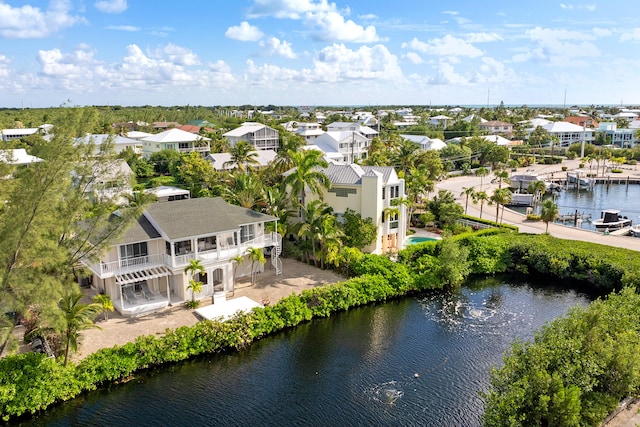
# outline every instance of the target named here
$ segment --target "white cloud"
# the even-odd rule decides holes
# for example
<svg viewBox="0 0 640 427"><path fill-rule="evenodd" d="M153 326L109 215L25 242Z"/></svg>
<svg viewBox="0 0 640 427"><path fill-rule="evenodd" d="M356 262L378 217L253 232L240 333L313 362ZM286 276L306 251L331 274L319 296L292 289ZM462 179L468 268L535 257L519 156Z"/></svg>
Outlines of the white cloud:
<svg viewBox="0 0 640 427"><path fill-rule="evenodd" d="M605 37L610 36L613 34L609 29L603 28L595 27L593 28L593 32L596 36L601 37Z"/></svg>
<svg viewBox="0 0 640 427"><path fill-rule="evenodd" d="M52 0L48 9L44 11L37 7L26 5L19 7L14 7L4 3L0 3L0 37L5 38L16 38L20 39L35 38L43 38L76 24L85 22L84 18L70 15L71 6L69 0Z"/></svg>
<svg viewBox="0 0 640 427"><path fill-rule="evenodd" d="M378 44L372 47L362 46L356 50L349 49L344 44L333 44L322 49L314 60L314 66L312 70L305 70L306 76L312 80L333 82L347 80L371 79L390 80L397 80L403 78L402 72L398 64L396 56L390 53L386 46Z"/></svg>
<svg viewBox="0 0 640 427"><path fill-rule="evenodd" d="M4 78L8 78L10 71L10 67L9 69L10 62L7 57L2 54L0 54L0 77Z"/></svg>
<svg viewBox="0 0 640 427"><path fill-rule="evenodd" d="M576 5L560 3L560 8L567 10L586 10L592 12L596 10L597 5L595 4L582 4Z"/></svg>
<svg viewBox="0 0 640 427"><path fill-rule="evenodd" d="M131 32L136 32L141 30L141 28L139 27L127 25L111 25L106 27L106 29L113 30Z"/></svg>
<svg viewBox="0 0 640 427"><path fill-rule="evenodd" d="M408 53L404 55L404 57L414 64L420 64L424 62L422 58L417 54L414 52L408 52Z"/></svg>
<svg viewBox="0 0 640 427"><path fill-rule="evenodd" d="M476 43L489 42L502 41L503 37L496 33L470 33L465 35L466 41L470 43Z"/></svg>
<svg viewBox="0 0 640 427"><path fill-rule="evenodd" d="M428 81L432 84L441 85L466 85L470 82L466 77L456 72L454 66L448 62L442 61L439 65L436 76Z"/></svg>
<svg viewBox="0 0 640 427"><path fill-rule="evenodd" d="M506 67L502 62L490 57L484 57L481 59L482 64L476 71L473 81L477 83L502 83L517 84L520 79L517 73L512 69Z"/></svg>
<svg viewBox="0 0 640 427"><path fill-rule="evenodd" d="M595 40L595 36L591 34L587 34L576 31L552 29L537 27L525 32L534 44L534 47L522 53L518 53L511 58L515 62L531 61L560 66L569 66L584 65L584 63L576 58L597 57L601 54L597 46L590 41Z"/></svg>
<svg viewBox="0 0 640 427"><path fill-rule="evenodd" d="M378 18L375 14L362 14L364 15L359 15L358 17L363 20L374 20Z"/></svg>
<svg viewBox="0 0 640 427"><path fill-rule="evenodd" d="M258 29L260 28L250 25L247 21L243 21L239 26L233 26L229 27L225 33L225 36L231 39L242 41L256 41L262 38L264 34Z"/></svg>
<svg viewBox="0 0 640 427"><path fill-rule="evenodd" d="M348 42L367 43L376 42L381 40L377 34L375 26L370 25L365 28L351 20L346 20L342 15L337 12L324 12L320 13L308 13L305 19L306 23L319 29L312 35L315 40L330 42Z"/></svg>
<svg viewBox="0 0 640 427"><path fill-rule="evenodd" d="M153 58L159 58L166 57L169 61L174 64L188 66L199 65L200 63L198 56L189 49L170 43L164 46L158 48L153 53Z"/></svg>
<svg viewBox="0 0 640 427"><path fill-rule="evenodd" d="M640 40L640 28L635 28L633 31L629 32L623 33L620 38L621 41Z"/></svg>
<svg viewBox="0 0 640 427"><path fill-rule="evenodd" d="M115 14L124 12L128 8L127 0L99 0L94 3L95 8L105 13Z"/></svg>
<svg viewBox="0 0 640 427"><path fill-rule="evenodd" d="M306 13L312 13L334 11L336 8L335 3L329 3L325 0L316 3L312 0L255 0L253 5L249 10L248 16L251 18L266 17L270 16L281 19L293 19L295 20L302 19Z"/></svg>
<svg viewBox="0 0 640 427"><path fill-rule="evenodd" d="M281 41L275 37L271 37L264 41L260 41L260 46L266 48L266 54L270 56L272 55L276 55L291 59L295 59L297 56L293 51L289 42L285 41Z"/></svg>
<svg viewBox="0 0 640 427"><path fill-rule="evenodd" d="M63 53L59 49L45 50L39 50L37 59L41 66L42 83L51 87L62 88L67 90L82 91L95 91L95 82L108 78L108 74L103 64L94 58L94 51L84 45L71 53Z"/></svg>
<svg viewBox="0 0 640 427"><path fill-rule="evenodd" d="M442 38L436 38L432 39L427 42L423 42L415 38L410 42L401 44L403 48L410 48L426 54L434 55L444 57L477 57L482 56L483 52L482 51L466 41L450 35L446 35Z"/></svg>

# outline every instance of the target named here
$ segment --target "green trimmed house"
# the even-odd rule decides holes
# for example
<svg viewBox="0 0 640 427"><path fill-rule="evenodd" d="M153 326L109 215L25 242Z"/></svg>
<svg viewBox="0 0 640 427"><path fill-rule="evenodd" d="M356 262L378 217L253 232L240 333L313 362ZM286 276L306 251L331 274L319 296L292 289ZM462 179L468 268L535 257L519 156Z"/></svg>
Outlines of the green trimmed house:
<svg viewBox="0 0 640 427"><path fill-rule="evenodd" d="M194 280L204 283L203 290L195 296L197 300L207 297L223 297L233 289L236 278L251 274L251 262L247 258L247 248L276 248L271 253L271 261L278 275L282 269L279 258L281 238L278 233L265 231L267 223L274 223L272 229L276 229L278 218L226 203L222 198L198 198L155 203L149 206L137 222L131 225L119 240L106 251L98 262L86 260L85 265L92 271L91 286L110 296L117 311L124 316L136 316L161 309L171 304L176 304L192 299L188 289L190 276L185 271L191 260L198 260L204 269L204 273L195 273ZM245 261L236 265L233 259L239 255L244 256Z"/></svg>

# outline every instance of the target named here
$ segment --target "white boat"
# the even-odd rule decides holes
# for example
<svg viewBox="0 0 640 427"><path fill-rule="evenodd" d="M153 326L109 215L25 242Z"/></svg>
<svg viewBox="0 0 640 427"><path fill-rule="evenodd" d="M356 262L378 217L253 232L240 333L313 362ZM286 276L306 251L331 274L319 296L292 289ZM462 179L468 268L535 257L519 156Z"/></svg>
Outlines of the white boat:
<svg viewBox="0 0 640 427"><path fill-rule="evenodd" d="M640 225L635 225L631 227L629 231L631 236L640 238Z"/></svg>
<svg viewBox="0 0 640 427"><path fill-rule="evenodd" d="M597 231L608 232L618 230L632 225L632 220L627 218L620 215L620 210L608 209L601 212L601 217L592 221L592 223L595 227Z"/></svg>
<svg viewBox="0 0 640 427"><path fill-rule="evenodd" d="M540 180L538 175L536 173L527 171L528 172L517 174L512 174L510 178L510 187L516 190L521 192L526 190L530 184Z"/></svg>

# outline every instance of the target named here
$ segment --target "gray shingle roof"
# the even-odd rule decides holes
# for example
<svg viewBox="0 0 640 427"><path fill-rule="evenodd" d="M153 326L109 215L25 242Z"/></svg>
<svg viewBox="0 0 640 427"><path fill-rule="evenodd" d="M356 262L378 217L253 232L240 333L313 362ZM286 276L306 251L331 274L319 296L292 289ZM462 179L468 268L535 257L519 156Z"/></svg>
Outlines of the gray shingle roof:
<svg viewBox="0 0 640 427"><path fill-rule="evenodd" d="M126 244L140 242L158 238L161 237L160 234L153 226L145 216L142 216L127 229L120 240L120 244Z"/></svg>
<svg viewBox="0 0 640 427"><path fill-rule="evenodd" d="M278 218L226 203L221 197L215 198L200 198L152 204L147 209L145 214L151 217L154 223L172 240L193 236L198 236L240 229L240 225L252 223L276 220Z"/></svg>
<svg viewBox="0 0 640 427"><path fill-rule="evenodd" d="M362 166L354 164L331 164L325 169L323 171L328 177L332 184L338 185L343 184L359 185L362 183L361 178L365 175L372 171L379 173L383 176L383 182L387 183L391 177L395 174L393 167L383 166Z"/></svg>

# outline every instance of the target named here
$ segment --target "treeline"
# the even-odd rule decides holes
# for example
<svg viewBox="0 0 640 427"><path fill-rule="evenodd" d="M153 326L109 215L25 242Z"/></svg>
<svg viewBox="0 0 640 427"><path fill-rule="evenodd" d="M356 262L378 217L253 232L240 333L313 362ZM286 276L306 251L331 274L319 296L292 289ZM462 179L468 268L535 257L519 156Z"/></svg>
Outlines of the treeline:
<svg viewBox="0 0 640 427"><path fill-rule="evenodd" d="M138 372L201 355L243 349L256 340L318 317L326 317L338 311L435 289L459 286L469 275L514 272L543 274L555 279L574 279L582 281L585 287L598 287L613 291L640 284L640 264L636 252L593 244L560 240L547 236L520 235L498 230L485 230L412 246L399 254L399 263L384 256L362 254L353 261L349 270L354 277L343 282L294 294L271 306L260 308L226 322L203 321L194 326L169 330L162 336L144 336L131 343L97 351L77 364L64 365L38 354L26 354L0 359L0 414L5 421L44 410L52 404L72 399L82 393L126 379ZM637 310L639 297L630 289L617 296L612 296L607 302L597 302L583 312L575 310L566 318L551 324L536 336L535 344L515 344L502 369L493 373L491 390L487 395L486 425L591 425L605 416L623 396L637 392L640 385L640 324Z"/></svg>

